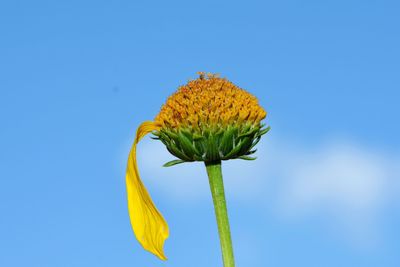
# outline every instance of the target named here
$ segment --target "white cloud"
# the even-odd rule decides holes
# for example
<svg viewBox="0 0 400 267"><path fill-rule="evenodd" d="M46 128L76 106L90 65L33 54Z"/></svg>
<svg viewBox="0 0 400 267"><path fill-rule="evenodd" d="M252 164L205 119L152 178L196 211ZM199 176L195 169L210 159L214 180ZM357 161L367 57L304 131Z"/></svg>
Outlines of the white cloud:
<svg viewBox="0 0 400 267"><path fill-rule="evenodd" d="M282 176L283 180L279 196L281 200L281 212L290 217L304 218L310 215L319 214L327 217L333 227L339 228L350 239L358 245L369 246L376 245L379 241L379 218L384 208L398 189L394 182L400 175L392 168L397 165L391 156L357 145L353 142L335 140L327 143L314 150L300 149L288 165L289 169Z"/></svg>
<svg viewBox="0 0 400 267"><path fill-rule="evenodd" d="M371 241L377 226L379 214L386 204L395 198L399 190L400 169L398 160L388 153L383 153L347 140L331 140L315 147L299 147L286 142L274 141L272 136L266 136L259 146L256 161L245 161L239 160L224 162L223 168L226 191L229 196L239 201L251 202L257 200L258 205L276 210L278 215L290 220L296 220L315 214L321 214L329 219L334 226L338 226L352 233L355 238L366 237ZM160 167L166 162L173 158L160 143L147 140L140 144L138 159L141 171L145 180L162 192L177 200L198 201L209 197L208 181L204 167L201 163L182 164L167 168ZM264 203L260 203L259 199L264 199ZM361 244L368 241L359 240Z"/></svg>
<svg viewBox="0 0 400 267"><path fill-rule="evenodd" d="M349 143L336 142L324 146L315 152L304 151L299 154L296 161L291 163L289 172L285 178L286 186L286 190L285 194L289 199L288 201L300 208L312 205L327 205L337 206L343 209L348 209L363 212L370 210L381 203L385 196L387 188L388 176L388 171L386 159L371 152L357 147Z"/></svg>

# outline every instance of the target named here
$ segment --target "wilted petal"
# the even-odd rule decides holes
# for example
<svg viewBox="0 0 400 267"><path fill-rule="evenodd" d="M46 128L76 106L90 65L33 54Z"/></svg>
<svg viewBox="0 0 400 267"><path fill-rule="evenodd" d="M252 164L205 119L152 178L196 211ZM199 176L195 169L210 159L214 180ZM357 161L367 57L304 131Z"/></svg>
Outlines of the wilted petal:
<svg viewBox="0 0 400 267"><path fill-rule="evenodd" d="M146 121L140 125L137 131L134 143L130 152L127 165L126 178L126 182L129 214L132 227L137 239L144 248L157 256L162 260L166 260L163 249L164 241L169 237L169 230L166 222L162 215L155 206L150 196L142 182L139 174L136 157L136 147L138 142L147 134L159 128L150 121Z"/></svg>

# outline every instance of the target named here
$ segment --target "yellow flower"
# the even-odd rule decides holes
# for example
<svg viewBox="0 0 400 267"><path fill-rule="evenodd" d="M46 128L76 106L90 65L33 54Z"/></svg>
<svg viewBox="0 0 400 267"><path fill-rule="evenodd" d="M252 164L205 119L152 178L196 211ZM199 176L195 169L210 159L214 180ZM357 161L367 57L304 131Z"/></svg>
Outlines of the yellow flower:
<svg viewBox="0 0 400 267"><path fill-rule="evenodd" d="M202 161L208 164L236 158L252 160L251 154L255 153L254 147L270 127L264 128L260 121L265 118L266 113L254 96L225 79L219 77L215 75L200 73L200 77L187 83L170 96L153 122L148 120L139 126L129 157L127 166L126 181L129 213L132 227L136 237L142 246L147 250L164 260L166 259L163 250L163 245L169 234L168 226L165 220L152 201L150 196L140 179L136 158L136 145L146 134L151 133L166 146L169 152L179 158L163 165L168 167L179 163L195 161Z"/></svg>

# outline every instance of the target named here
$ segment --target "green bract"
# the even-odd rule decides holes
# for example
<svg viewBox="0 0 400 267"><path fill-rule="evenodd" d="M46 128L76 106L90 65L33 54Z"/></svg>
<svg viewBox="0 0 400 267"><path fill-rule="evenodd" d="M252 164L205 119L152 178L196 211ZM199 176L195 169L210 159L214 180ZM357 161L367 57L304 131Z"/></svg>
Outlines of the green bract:
<svg viewBox="0 0 400 267"><path fill-rule="evenodd" d="M153 132L154 138L160 140L167 147L168 151L179 159L168 162L164 166L169 167L180 163L197 161L210 162L240 158L246 160L252 160L256 158L248 156L256 152L255 146L263 135L269 131L270 127L265 128L260 124L253 125L249 124L241 124L239 125L218 126L205 128L201 130L195 130L189 127L185 128L182 127L178 129L163 128L158 131Z"/></svg>

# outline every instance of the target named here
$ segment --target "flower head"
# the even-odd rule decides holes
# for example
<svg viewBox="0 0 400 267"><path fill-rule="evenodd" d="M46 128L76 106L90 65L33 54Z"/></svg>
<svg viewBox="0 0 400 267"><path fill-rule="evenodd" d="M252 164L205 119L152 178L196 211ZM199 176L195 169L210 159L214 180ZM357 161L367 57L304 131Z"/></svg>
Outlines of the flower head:
<svg viewBox="0 0 400 267"><path fill-rule="evenodd" d="M256 152L254 148L263 134L267 133L270 127L264 128L260 121L266 117L266 111L259 105L257 100L254 96L227 80L211 74L200 73L200 77L180 87L174 94L170 96L153 122L148 121L139 126L134 143L129 156L126 179L128 199L128 206L132 227L135 234L142 246L162 259L166 259L163 250L163 244L169 233L167 223L152 201L140 178L136 160L136 145L144 135L152 132L158 140L164 143L169 152L179 159L164 164L164 166L171 166L179 163L195 161L213 162L238 158L248 160L255 159L248 156Z"/></svg>
<svg viewBox="0 0 400 267"><path fill-rule="evenodd" d="M155 125L160 128L154 134L166 145L167 149L182 161L172 161L176 164L181 162L226 160L236 158L251 159L248 155L256 152L252 150L262 135L267 132L269 128L263 129L260 121L266 117L266 113L254 96L227 80L211 74L205 76L202 72L199 79L190 81L185 85L180 87L167 101L155 119Z"/></svg>

